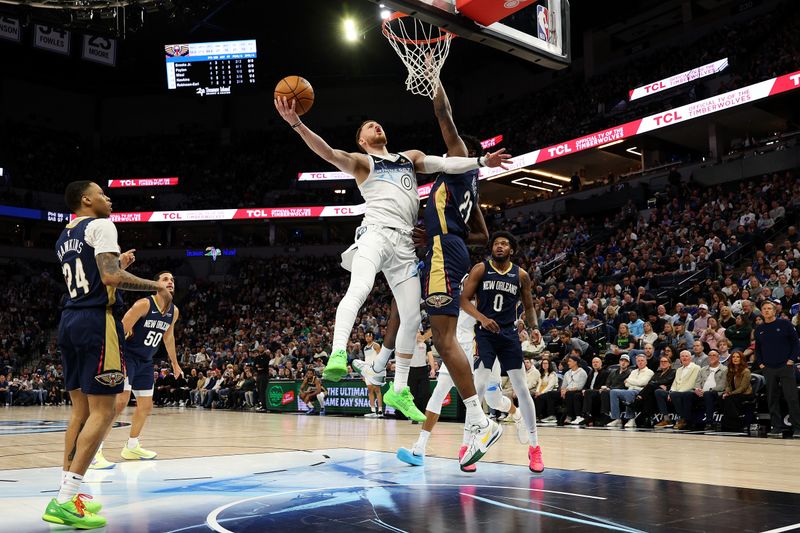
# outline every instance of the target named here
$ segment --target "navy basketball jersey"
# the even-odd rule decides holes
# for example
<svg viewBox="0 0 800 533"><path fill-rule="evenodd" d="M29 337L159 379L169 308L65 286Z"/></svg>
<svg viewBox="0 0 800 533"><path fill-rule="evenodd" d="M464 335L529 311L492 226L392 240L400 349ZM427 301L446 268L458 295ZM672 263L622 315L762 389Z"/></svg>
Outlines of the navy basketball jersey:
<svg viewBox="0 0 800 533"><path fill-rule="evenodd" d="M136 357L141 360L150 361L156 353L165 333L174 321L174 304L170 303L164 313L159 310L154 296L148 296L149 308L148 312L135 323L132 329L132 335L125 340L125 351L126 357Z"/></svg>
<svg viewBox="0 0 800 533"><path fill-rule="evenodd" d="M519 271L519 266L512 264L506 272L496 271L489 261L484 261L485 271L479 284L477 294L477 307L480 312L497 323L501 327L512 327L517 317L521 293L521 287Z"/></svg>
<svg viewBox="0 0 800 533"><path fill-rule="evenodd" d="M425 227L429 238L438 235L453 234L466 239L469 233L468 222L474 206L477 201L478 177L478 169L461 174L440 174L434 183L424 214Z"/></svg>
<svg viewBox="0 0 800 533"><path fill-rule="evenodd" d="M62 232L56 244L56 250L67 287L69 297L65 304L65 308L112 307L121 303L115 288L104 285L96 262L94 248L86 242L86 229L91 222L98 219L91 217L80 217L70 222Z"/></svg>

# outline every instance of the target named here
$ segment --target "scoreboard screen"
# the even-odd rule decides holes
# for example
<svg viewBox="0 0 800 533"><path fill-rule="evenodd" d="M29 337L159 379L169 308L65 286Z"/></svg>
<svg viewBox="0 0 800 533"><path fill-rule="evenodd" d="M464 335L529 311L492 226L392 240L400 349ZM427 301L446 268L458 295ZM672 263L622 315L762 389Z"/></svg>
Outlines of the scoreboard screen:
<svg viewBox="0 0 800 533"><path fill-rule="evenodd" d="M238 88L256 83L256 40L240 40L238 41L229 41L164 45L168 89L189 89L201 96L230 94Z"/></svg>

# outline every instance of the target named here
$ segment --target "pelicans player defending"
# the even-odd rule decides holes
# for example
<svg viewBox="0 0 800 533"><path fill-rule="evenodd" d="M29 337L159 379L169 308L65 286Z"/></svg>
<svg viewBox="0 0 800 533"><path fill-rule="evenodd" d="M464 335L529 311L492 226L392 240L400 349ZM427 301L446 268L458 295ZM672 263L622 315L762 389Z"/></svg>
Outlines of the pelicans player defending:
<svg viewBox="0 0 800 533"><path fill-rule="evenodd" d="M529 433L529 469L537 474L544 470L541 451L538 440L534 402L527 387L521 346L515 325L519 300L523 303L528 327L535 327L535 313L533 307L530 279L526 271L510 261L517 247L516 239L509 232L497 232L490 238L491 258L475 265L472 269L461 293L461 308L480 323L476 333L477 361L474 380L490 379L491 370L495 362L499 361L502 370L507 372L514 391L519 399L519 407ZM477 306L469 301L477 296Z"/></svg>
<svg viewBox="0 0 800 533"><path fill-rule="evenodd" d="M137 398L136 407L133 416L128 440L121 453L121 457L126 460L147 460L156 458L157 453L141 447L139 438L145 423L153 408L154 366L153 359L163 341L176 378L182 374L175 347L174 326L179 317L179 309L172 303L166 302L158 294L137 300L121 319L125 336L126 370L124 389L117 397L116 412L118 416L129 403L131 392ZM115 464L107 460L102 453L102 443L92 462L91 469L100 470L114 468ZM166 283L170 293L174 295L174 278L171 272L163 271L156 275L155 280Z"/></svg>
<svg viewBox="0 0 800 533"><path fill-rule="evenodd" d="M295 111L295 102L281 98L274 101L276 108L283 118L301 137L312 151L341 171L354 176L366 203L366 213L356 233L356 242L342 256L342 265L351 272L350 286L337 309L331 358L322 377L336 382L347 373L346 344L358 313L373 287L376 273L383 272L396 300L400 321L396 344L396 378L384 397L384 403L397 409L413 420L424 421L425 417L414 404L407 382L420 317L419 306L421 289L416 267L417 263L411 234L419 208L416 172L459 174L484 166L504 168L510 156L501 150L478 158L429 156L415 149L394 154L387 150L387 138L381 124L372 120L365 121L357 130L356 140L363 154L333 149L301 121ZM481 438L492 428L478 404L473 382L469 378L460 392L467 399L474 398L467 407L469 416L475 419ZM464 358L450 362L445 356L445 361L469 377L469 369ZM379 356L373 364L373 369L382 370L387 362Z"/></svg>

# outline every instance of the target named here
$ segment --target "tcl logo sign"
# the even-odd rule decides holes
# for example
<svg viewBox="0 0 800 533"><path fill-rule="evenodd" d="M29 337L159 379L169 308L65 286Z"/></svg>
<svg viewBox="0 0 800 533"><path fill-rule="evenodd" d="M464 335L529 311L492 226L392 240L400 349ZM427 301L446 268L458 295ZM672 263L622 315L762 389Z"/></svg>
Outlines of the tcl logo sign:
<svg viewBox="0 0 800 533"><path fill-rule="evenodd" d="M684 117L677 111L671 111L663 114L655 116L654 120L657 126L669 124L683 119Z"/></svg>
<svg viewBox="0 0 800 533"><path fill-rule="evenodd" d="M659 91L667 88L667 85L662 81L660 81L646 86L644 86L645 92L648 93Z"/></svg>
<svg viewBox="0 0 800 533"><path fill-rule="evenodd" d="M138 184L137 180L119 180L121 187L137 186Z"/></svg>
<svg viewBox="0 0 800 533"><path fill-rule="evenodd" d="M182 218L180 213L178 212L166 212L168 213L163 213L162 216L164 220L181 220Z"/></svg>
<svg viewBox="0 0 800 533"><path fill-rule="evenodd" d="M248 217L253 218L269 218L271 215L271 211L264 209L249 209L246 210Z"/></svg>
<svg viewBox="0 0 800 533"><path fill-rule="evenodd" d="M800 86L800 74L793 74L795 75L791 75L790 78L795 86Z"/></svg>
<svg viewBox="0 0 800 533"><path fill-rule="evenodd" d="M557 156L561 156L572 152L572 150L568 144L564 144L554 147L546 149L551 157Z"/></svg>
<svg viewBox="0 0 800 533"><path fill-rule="evenodd" d="M334 213L338 215L354 215L356 214L352 208L350 207L334 207Z"/></svg>

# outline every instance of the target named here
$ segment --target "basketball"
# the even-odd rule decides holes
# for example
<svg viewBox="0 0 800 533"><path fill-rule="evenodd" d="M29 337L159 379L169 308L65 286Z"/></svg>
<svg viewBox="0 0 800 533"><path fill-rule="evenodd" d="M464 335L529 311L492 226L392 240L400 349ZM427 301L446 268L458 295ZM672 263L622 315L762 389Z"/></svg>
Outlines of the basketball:
<svg viewBox="0 0 800 533"><path fill-rule="evenodd" d="M290 105L292 99L296 100L295 109L298 115L303 115L310 110L314 102L314 92L310 83L302 77L293 75L281 79L276 86L274 93L275 98L285 97Z"/></svg>

